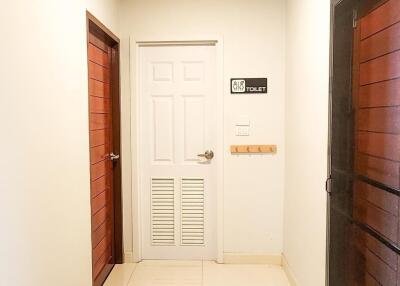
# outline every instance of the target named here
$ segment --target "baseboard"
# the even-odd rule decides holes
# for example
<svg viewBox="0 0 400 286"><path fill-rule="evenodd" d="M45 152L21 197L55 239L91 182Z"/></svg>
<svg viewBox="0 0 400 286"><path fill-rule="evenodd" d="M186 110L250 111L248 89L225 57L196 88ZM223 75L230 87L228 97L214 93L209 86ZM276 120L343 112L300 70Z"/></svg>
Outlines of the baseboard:
<svg viewBox="0 0 400 286"><path fill-rule="evenodd" d="M282 266L282 255L262 255L252 254L232 253L224 253L224 264L260 264L277 265ZM135 263L135 259L133 253L134 252L124 252L124 263Z"/></svg>
<svg viewBox="0 0 400 286"><path fill-rule="evenodd" d="M132 263L136 262L134 260L133 252L125 252L124 255L124 263Z"/></svg>
<svg viewBox="0 0 400 286"><path fill-rule="evenodd" d="M280 255L258 255L252 254L232 253L224 253L224 263L227 264L261 264L278 265L282 265L282 256Z"/></svg>
<svg viewBox="0 0 400 286"><path fill-rule="evenodd" d="M291 286L297 286L300 284L298 284L292 271L285 256L283 254L282 256L282 266L286 274Z"/></svg>

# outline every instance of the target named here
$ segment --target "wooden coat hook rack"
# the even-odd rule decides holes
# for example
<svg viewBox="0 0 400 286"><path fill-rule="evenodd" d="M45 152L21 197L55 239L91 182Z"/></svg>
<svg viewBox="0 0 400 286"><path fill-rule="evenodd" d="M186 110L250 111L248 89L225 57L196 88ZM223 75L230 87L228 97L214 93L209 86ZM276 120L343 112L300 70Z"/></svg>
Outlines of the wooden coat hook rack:
<svg viewBox="0 0 400 286"><path fill-rule="evenodd" d="M259 154L273 154L277 153L277 146L275 145L232 145L230 148L231 153L234 154L244 154L248 153Z"/></svg>

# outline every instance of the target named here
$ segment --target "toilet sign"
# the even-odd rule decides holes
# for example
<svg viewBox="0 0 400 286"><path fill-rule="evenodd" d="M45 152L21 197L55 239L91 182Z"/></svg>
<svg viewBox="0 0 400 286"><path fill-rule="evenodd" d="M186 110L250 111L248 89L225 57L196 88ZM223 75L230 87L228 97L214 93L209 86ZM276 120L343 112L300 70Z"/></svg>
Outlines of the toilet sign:
<svg viewBox="0 0 400 286"><path fill-rule="evenodd" d="M234 94L266 94L267 92L267 87L268 79L266 78L233 78L235 79L231 79L231 93Z"/></svg>

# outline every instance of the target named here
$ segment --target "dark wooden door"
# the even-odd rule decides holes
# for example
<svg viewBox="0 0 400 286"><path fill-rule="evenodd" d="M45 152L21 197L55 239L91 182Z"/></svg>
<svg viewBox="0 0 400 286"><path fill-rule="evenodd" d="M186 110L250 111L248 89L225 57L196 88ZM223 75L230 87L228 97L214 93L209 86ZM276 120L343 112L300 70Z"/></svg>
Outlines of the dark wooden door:
<svg viewBox="0 0 400 286"><path fill-rule="evenodd" d="M344 1L335 7L335 22L334 33L331 135L332 185L330 199L330 225L329 286L362 286L367 285L400 286L400 207L399 203L400 187L400 0L390 0L388 1Z"/></svg>
<svg viewBox="0 0 400 286"><path fill-rule="evenodd" d="M121 237L119 228L121 224L120 219L120 189L119 134L119 104L118 75L118 68L115 45L99 27L95 27L93 23L89 23L88 44L89 101L90 152L91 205L92 225L92 257L93 285L102 285L115 263L121 262L120 243Z"/></svg>

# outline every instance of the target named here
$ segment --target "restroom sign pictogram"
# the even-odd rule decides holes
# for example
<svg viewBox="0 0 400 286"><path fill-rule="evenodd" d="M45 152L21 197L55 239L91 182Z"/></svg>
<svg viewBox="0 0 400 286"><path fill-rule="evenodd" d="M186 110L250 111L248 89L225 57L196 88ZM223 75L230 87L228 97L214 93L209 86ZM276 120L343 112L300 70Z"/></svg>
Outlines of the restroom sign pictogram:
<svg viewBox="0 0 400 286"><path fill-rule="evenodd" d="M233 78L235 79L231 79L231 93L234 94L266 94L268 89L267 86L268 82L268 78Z"/></svg>

